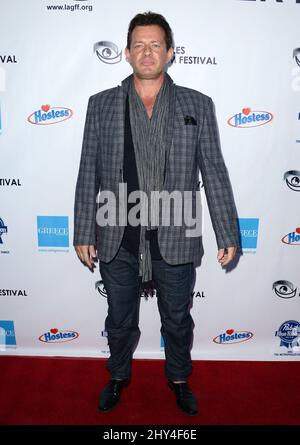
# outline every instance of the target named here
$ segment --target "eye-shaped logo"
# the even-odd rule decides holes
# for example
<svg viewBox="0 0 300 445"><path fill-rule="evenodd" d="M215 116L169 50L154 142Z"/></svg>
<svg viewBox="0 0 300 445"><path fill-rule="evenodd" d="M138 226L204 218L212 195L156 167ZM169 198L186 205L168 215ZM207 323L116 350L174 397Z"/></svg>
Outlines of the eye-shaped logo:
<svg viewBox="0 0 300 445"><path fill-rule="evenodd" d="M284 179L286 182L286 184L291 190L300 192L300 171L292 170L290 171L285 172L283 180Z"/></svg>
<svg viewBox="0 0 300 445"><path fill-rule="evenodd" d="M295 58L295 60L298 66L300 67L300 48L297 48L293 50L293 58Z"/></svg>
<svg viewBox="0 0 300 445"><path fill-rule="evenodd" d="M283 298L291 298L295 297L297 290L297 288L294 289L294 285L291 282L283 280L279 280L279 281L274 282L272 288L277 296Z"/></svg>
<svg viewBox="0 0 300 445"><path fill-rule="evenodd" d="M99 59L103 62L107 64L115 64L120 62L122 58L122 50L119 52L117 45L112 42L106 41L100 41L94 44L94 51Z"/></svg>
<svg viewBox="0 0 300 445"><path fill-rule="evenodd" d="M100 280L95 283L95 289L97 289L100 294L101 295L106 298L107 298L107 294L105 289L104 284L102 280Z"/></svg>

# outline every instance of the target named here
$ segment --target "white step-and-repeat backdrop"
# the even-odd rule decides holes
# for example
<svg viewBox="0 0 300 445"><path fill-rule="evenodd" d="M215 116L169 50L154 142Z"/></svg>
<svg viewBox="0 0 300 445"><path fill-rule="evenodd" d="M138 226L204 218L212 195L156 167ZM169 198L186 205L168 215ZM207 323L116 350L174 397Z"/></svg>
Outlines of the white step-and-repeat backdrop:
<svg viewBox="0 0 300 445"><path fill-rule="evenodd" d="M175 0L131 0L126 2L119 0L0 0L0 275L0 354L107 357L109 353L104 327L107 308L107 300L98 270L93 274L79 262L72 246L74 193L78 169L87 102L90 95L116 85L132 71L124 56L128 23L136 13L150 10L164 14L174 31L176 59L168 71L175 83L199 90L214 99L223 152L230 176L238 210L242 245L242 251L235 266L226 272L217 264L217 246L204 199L204 257L197 273L191 312L195 322L192 355L194 359L231 360L299 360L300 354L300 119L300 0L193 0L186 2ZM142 333L135 358L164 358L164 352L155 294L141 296L140 325Z"/></svg>

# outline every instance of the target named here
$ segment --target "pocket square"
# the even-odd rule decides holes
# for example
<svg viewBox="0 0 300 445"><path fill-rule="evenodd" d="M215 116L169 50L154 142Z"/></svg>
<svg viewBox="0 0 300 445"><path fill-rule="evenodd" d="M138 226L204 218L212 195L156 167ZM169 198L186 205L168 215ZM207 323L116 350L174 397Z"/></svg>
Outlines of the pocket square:
<svg viewBox="0 0 300 445"><path fill-rule="evenodd" d="M186 125L197 125L197 121L195 120L193 116L188 116L188 115L184 117L185 126Z"/></svg>

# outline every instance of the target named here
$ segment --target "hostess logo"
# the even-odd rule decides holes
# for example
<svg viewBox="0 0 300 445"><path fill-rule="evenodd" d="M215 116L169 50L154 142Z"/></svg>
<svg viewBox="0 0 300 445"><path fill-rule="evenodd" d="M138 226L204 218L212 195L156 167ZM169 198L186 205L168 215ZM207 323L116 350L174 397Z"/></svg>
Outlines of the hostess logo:
<svg viewBox="0 0 300 445"><path fill-rule="evenodd" d="M78 338L80 334L74 331L60 331L56 328L52 328L47 332L43 334L39 337L39 340L46 343L61 343L74 340Z"/></svg>
<svg viewBox="0 0 300 445"><path fill-rule="evenodd" d="M300 245L300 227L299 227L295 229L295 231L289 233L283 237L281 241L286 244L293 245Z"/></svg>
<svg viewBox="0 0 300 445"><path fill-rule="evenodd" d="M66 120L72 117L73 113L71 109L64 107L52 107L48 104L42 105L40 109L34 112L28 116L27 121L32 124L41 125L48 125L58 123Z"/></svg>
<svg viewBox="0 0 300 445"><path fill-rule="evenodd" d="M244 342L251 339L253 337L253 333L248 331L236 331L235 333L234 329L228 329L227 331L217 336L212 341L218 344L232 344Z"/></svg>
<svg viewBox="0 0 300 445"><path fill-rule="evenodd" d="M243 108L241 112L238 113L229 118L227 122L230 126L238 128L249 128L253 127L260 126L270 123L273 118L273 113L266 111L254 111L250 108Z"/></svg>

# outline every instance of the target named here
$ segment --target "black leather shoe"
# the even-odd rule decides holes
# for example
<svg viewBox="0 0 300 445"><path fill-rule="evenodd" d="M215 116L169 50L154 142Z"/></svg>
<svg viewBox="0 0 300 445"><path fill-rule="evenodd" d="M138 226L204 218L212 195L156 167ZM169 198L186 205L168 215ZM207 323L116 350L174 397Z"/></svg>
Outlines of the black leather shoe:
<svg viewBox="0 0 300 445"><path fill-rule="evenodd" d="M100 394L99 403L99 410L107 412L113 408L119 402L121 393L124 388L129 385L129 379L125 379L121 380L111 379Z"/></svg>
<svg viewBox="0 0 300 445"><path fill-rule="evenodd" d="M177 404L182 411L189 415L193 416L198 414L198 403L196 398L190 389L187 382L183 383L173 383L170 379L168 382L168 386L175 392Z"/></svg>

